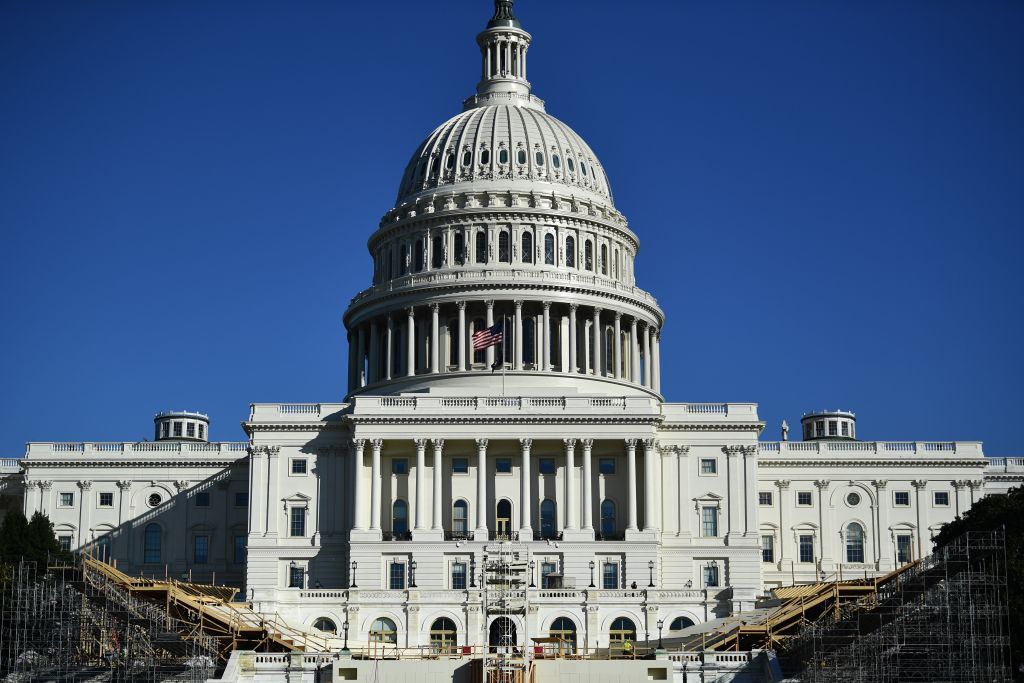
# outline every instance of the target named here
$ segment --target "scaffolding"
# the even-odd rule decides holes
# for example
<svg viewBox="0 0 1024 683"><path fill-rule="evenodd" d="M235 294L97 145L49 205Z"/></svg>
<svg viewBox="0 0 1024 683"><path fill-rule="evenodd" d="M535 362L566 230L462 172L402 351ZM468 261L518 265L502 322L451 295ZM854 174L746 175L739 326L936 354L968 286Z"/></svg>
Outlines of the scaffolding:
<svg viewBox="0 0 1024 683"><path fill-rule="evenodd" d="M787 640L779 653L784 672L808 683L822 683L839 680L855 683L886 683L904 681L967 683L1011 680L1012 672L1009 650L1007 582L1004 530L968 532L855 602L841 604L822 619L812 622L797 636Z"/></svg>
<svg viewBox="0 0 1024 683"><path fill-rule="evenodd" d="M483 667L485 683L523 683L528 666L527 653L527 633L518 634L516 623L526 624L528 594L526 588L527 565L525 547L513 540L503 540L484 558L484 611L488 646L485 652Z"/></svg>

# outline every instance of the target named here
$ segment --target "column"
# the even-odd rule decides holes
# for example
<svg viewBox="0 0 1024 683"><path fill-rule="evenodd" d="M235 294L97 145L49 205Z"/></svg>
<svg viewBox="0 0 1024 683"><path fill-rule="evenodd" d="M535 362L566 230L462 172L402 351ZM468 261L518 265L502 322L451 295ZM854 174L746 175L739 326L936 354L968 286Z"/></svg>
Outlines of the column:
<svg viewBox="0 0 1024 683"><path fill-rule="evenodd" d="M416 459L415 499L415 511L414 530L421 530L425 528L424 523L424 510L423 501L424 497L425 461L426 439L416 439L415 442L417 461Z"/></svg>
<svg viewBox="0 0 1024 683"><path fill-rule="evenodd" d="M583 448L583 466L582 470L583 484L583 514L582 529L593 532L593 514L592 469L592 453L593 439L587 438L581 440Z"/></svg>
<svg viewBox="0 0 1024 683"><path fill-rule="evenodd" d="M575 490L575 459L574 461L576 439L564 439L566 455L566 505L565 526L566 530L575 530L577 527L577 508Z"/></svg>
<svg viewBox="0 0 1024 683"><path fill-rule="evenodd" d="M532 509L534 502L532 498L531 486L532 478L531 455L532 439L526 438L520 438L522 458L520 477L521 481L521 492L520 509L521 513L520 540L525 541L532 540Z"/></svg>
<svg viewBox="0 0 1024 683"><path fill-rule="evenodd" d="M643 527L645 531L655 531L657 527L656 522L656 500L655 467L657 456L654 439L644 439L643 443L644 449L644 466L645 492L644 509L645 519Z"/></svg>
<svg viewBox="0 0 1024 683"><path fill-rule="evenodd" d="M390 314L387 317L387 326L385 342L385 380L390 380L396 372L392 365L394 356L393 343L394 345L394 320Z"/></svg>
<svg viewBox="0 0 1024 683"><path fill-rule="evenodd" d="M431 443L433 448L433 502L432 529L439 532L443 529L442 502L442 479L443 475L442 462L442 458L444 443L444 439L433 439Z"/></svg>
<svg viewBox="0 0 1024 683"><path fill-rule="evenodd" d="M371 442L372 453L371 468L371 492L370 529L374 531L380 531L381 493L382 484L381 475L381 452L383 443L383 439L373 439Z"/></svg>
<svg viewBox="0 0 1024 683"><path fill-rule="evenodd" d="M954 489L955 518L961 516L961 492L967 483L964 481L953 481L952 485Z"/></svg>
<svg viewBox="0 0 1024 683"><path fill-rule="evenodd" d="M370 325L370 341L369 356L368 383L377 383L380 379L380 338L378 321L375 318Z"/></svg>
<svg viewBox="0 0 1024 683"><path fill-rule="evenodd" d="M690 537L689 520L693 518L688 512L688 505L693 497L690 491L690 483L691 479L689 465L689 446L675 446L674 451L677 458L677 486L679 494L677 509L678 518L677 522L678 530L677 536L684 537Z"/></svg>
<svg viewBox="0 0 1024 683"><path fill-rule="evenodd" d="M476 502L477 518L477 526L474 540L487 540L488 531L487 524L487 512L488 508L486 483L487 479L487 451L488 439L478 438L476 442L478 454L477 477L477 498Z"/></svg>
<svg viewBox="0 0 1024 683"><path fill-rule="evenodd" d="M831 559L830 555L831 543L826 543L826 539L830 538L829 533L824 523L826 517L824 503L824 494L828 489L830 485L830 480L819 480L814 482L818 492L819 527L820 535L820 551L819 555L821 564L821 571L825 571L824 567L826 562L830 563Z"/></svg>
<svg viewBox="0 0 1024 683"><path fill-rule="evenodd" d="M637 330L637 320L634 316L630 322L631 363L631 375L630 380L634 383L640 384L640 363L639 344Z"/></svg>
<svg viewBox="0 0 1024 683"><path fill-rule="evenodd" d="M281 500L279 489L281 477L281 469L279 464L280 446L266 446L265 449L268 456L267 470L268 474L267 501L265 508L267 515L267 535L273 537L277 536L280 522L282 516L278 511L277 506Z"/></svg>
<svg viewBox="0 0 1024 683"><path fill-rule="evenodd" d="M468 335L466 327L466 301L461 301L457 303L458 309L458 370L461 372L466 370L467 364L467 343Z"/></svg>
<svg viewBox="0 0 1024 683"><path fill-rule="evenodd" d="M542 369L546 372L551 371L551 356L550 352L551 346L550 301L544 301L542 305L543 309L543 314L542 321L543 331L541 336L542 344Z"/></svg>
<svg viewBox="0 0 1024 683"><path fill-rule="evenodd" d="M431 372L437 374L440 370L439 341L439 304L434 303L430 305L432 316L431 339L431 354L430 358L431 368Z"/></svg>
<svg viewBox="0 0 1024 683"><path fill-rule="evenodd" d="M613 375L617 379L622 379L622 355L621 332L621 312L616 311L614 315L613 359L614 369Z"/></svg>
<svg viewBox="0 0 1024 683"><path fill-rule="evenodd" d="M361 388L367 386L367 370L366 366L367 346L366 332L364 324L360 324L358 328L357 339L358 337L358 386Z"/></svg>
<svg viewBox="0 0 1024 683"><path fill-rule="evenodd" d="M915 502L917 526L917 544L918 558L922 558L926 555L923 551L923 536L929 533L927 526L927 521L924 516L924 510L921 504L921 492L927 487L927 481L923 480L913 480L911 483L915 489Z"/></svg>
<svg viewBox="0 0 1024 683"><path fill-rule="evenodd" d="M876 499L878 519L878 545L879 551L877 556L879 563L878 569L882 569L885 565L883 565L883 559L887 560L886 556L892 546L890 539L890 534L888 516L889 503L886 491L887 485L887 480L873 480L872 483L876 491ZM896 559L893 555L893 569L896 565Z"/></svg>
<svg viewBox="0 0 1024 683"><path fill-rule="evenodd" d="M648 323L645 327L643 335L644 345L644 372L643 383L645 387L651 388L652 384L652 368L651 345L651 327Z"/></svg>
<svg viewBox="0 0 1024 683"><path fill-rule="evenodd" d="M603 363L602 350L602 332L600 319L601 309L595 307L593 312L592 335L592 344L593 352L592 364L595 376L601 376L604 374L602 370Z"/></svg>
<svg viewBox="0 0 1024 683"><path fill-rule="evenodd" d="M522 318L522 312L523 300L514 300L514 348L513 352L514 358L513 370L523 370L523 354L522 333L523 329Z"/></svg>
<svg viewBox="0 0 1024 683"><path fill-rule="evenodd" d="M652 349L653 364L652 362L653 388L655 392L660 393L660 330L656 330L653 337Z"/></svg>
<svg viewBox="0 0 1024 683"><path fill-rule="evenodd" d="M80 517L79 522L79 546L84 548L87 544L91 542L91 536L90 529L91 525L90 516L91 511L95 504L90 498L90 493L92 486L92 482L88 480L77 481L77 485L81 492L79 504ZM188 507L187 502L184 506L187 514ZM186 534L188 527L186 523ZM182 489L178 489L179 493Z"/></svg>
<svg viewBox="0 0 1024 683"><path fill-rule="evenodd" d="M406 359L406 376L414 376L416 372L415 341L415 310L412 306L407 308Z"/></svg>
<svg viewBox="0 0 1024 683"><path fill-rule="evenodd" d="M728 525L727 536L731 537L740 535L743 524L740 509L742 502L743 492L740 483L742 476L741 466L739 458L741 450L739 446L725 446L722 451L726 454L727 478L727 495Z"/></svg>
<svg viewBox="0 0 1024 683"><path fill-rule="evenodd" d="M637 501L636 497L637 491L636 464L636 439L626 439L628 481L627 479L628 499L628 520L627 531L638 531L637 514Z"/></svg>
<svg viewBox="0 0 1024 683"><path fill-rule="evenodd" d="M754 470L756 466L759 447L754 445L743 447L743 479L742 483L744 514L744 534L748 536L757 536L758 530L758 524L756 518L757 505L756 500L757 494L757 477Z"/></svg>
<svg viewBox="0 0 1024 683"><path fill-rule="evenodd" d="M489 328L494 325L494 300L489 300L485 302L486 308L486 326ZM493 367L495 360L495 346L491 346L486 349L485 356L486 364L488 368Z"/></svg>
<svg viewBox="0 0 1024 683"><path fill-rule="evenodd" d="M365 507L364 492L361 477L366 439L353 439L350 449L352 474L351 483L353 499L353 512L352 517L354 530L365 530L367 526Z"/></svg>
<svg viewBox="0 0 1024 683"><path fill-rule="evenodd" d="M569 366L566 372L573 373L577 372L577 312L578 304L569 304Z"/></svg>
<svg viewBox="0 0 1024 683"><path fill-rule="evenodd" d="M788 536L786 531L784 511L786 510L788 502L785 498L786 492L790 485L790 480L778 480L773 483L778 488L777 497L777 501L779 512L779 527L778 550L777 560L779 569L781 570L785 554L784 549Z"/></svg>

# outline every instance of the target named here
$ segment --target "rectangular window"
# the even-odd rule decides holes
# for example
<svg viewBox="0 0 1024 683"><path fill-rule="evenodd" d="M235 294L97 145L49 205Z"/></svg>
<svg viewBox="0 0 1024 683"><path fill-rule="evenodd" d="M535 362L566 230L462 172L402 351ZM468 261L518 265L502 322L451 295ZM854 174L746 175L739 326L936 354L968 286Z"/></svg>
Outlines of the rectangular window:
<svg viewBox="0 0 1024 683"><path fill-rule="evenodd" d="M468 458L462 457L456 457L452 459L452 474L468 474L469 470L469 462Z"/></svg>
<svg viewBox="0 0 1024 683"><path fill-rule="evenodd" d="M175 437L182 437L182 422L173 422L173 433Z"/></svg>
<svg viewBox="0 0 1024 683"><path fill-rule="evenodd" d="M815 433L816 437L824 437L824 421L817 421L815 424Z"/></svg>
<svg viewBox="0 0 1024 683"><path fill-rule="evenodd" d="M700 459L700 473L704 475L715 474L717 473L717 460L712 458Z"/></svg>
<svg viewBox="0 0 1024 683"><path fill-rule="evenodd" d="M248 491L240 491L235 493L234 498L234 505L237 507L248 507Z"/></svg>
<svg viewBox="0 0 1024 683"><path fill-rule="evenodd" d="M246 557L246 535L235 535L233 539L233 564L244 564Z"/></svg>
<svg viewBox="0 0 1024 683"><path fill-rule="evenodd" d="M205 439L205 425L200 423L198 427L198 437L201 439Z"/></svg>
<svg viewBox="0 0 1024 683"><path fill-rule="evenodd" d="M894 494L894 506L906 507L910 505L910 495L908 491L895 491Z"/></svg>
<svg viewBox="0 0 1024 683"><path fill-rule="evenodd" d="M61 492L59 495L59 507L72 507L74 504L74 492Z"/></svg>
<svg viewBox="0 0 1024 683"><path fill-rule="evenodd" d="M711 565L703 567L704 581L704 585L707 587L719 587L719 569L717 565Z"/></svg>
<svg viewBox="0 0 1024 683"><path fill-rule="evenodd" d="M600 474L609 475L615 474L615 458L600 458L599 463L599 470Z"/></svg>
<svg viewBox="0 0 1024 683"><path fill-rule="evenodd" d="M405 563L399 562L392 562L389 566L389 588L393 590L401 590L405 588L405 580L406 574L405 567Z"/></svg>
<svg viewBox="0 0 1024 683"><path fill-rule="evenodd" d="M208 561L209 537L205 535L194 536L194 547L193 560L195 564L206 564Z"/></svg>
<svg viewBox="0 0 1024 683"><path fill-rule="evenodd" d="M550 575L557 573L557 563L553 562L541 562L541 588L547 589L553 587L553 577Z"/></svg>
<svg viewBox="0 0 1024 683"><path fill-rule="evenodd" d="M948 507L950 503L950 499L948 491L937 491L933 493L933 502L935 506Z"/></svg>
<svg viewBox="0 0 1024 683"><path fill-rule="evenodd" d="M774 537L771 535L762 535L761 538L762 558L762 562L769 563L774 563Z"/></svg>
<svg viewBox="0 0 1024 683"><path fill-rule="evenodd" d="M195 499L195 503L197 507L209 507L210 503L210 492L204 491L196 494Z"/></svg>
<svg viewBox="0 0 1024 683"><path fill-rule="evenodd" d="M607 562L602 565L602 587L605 589L616 589L619 587L618 580L618 563Z"/></svg>
<svg viewBox="0 0 1024 683"><path fill-rule="evenodd" d="M849 434L848 423L844 421L844 422L841 423L841 432L842 436L849 436Z"/></svg>
<svg viewBox="0 0 1024 683"><path fill-rule="evenodd" d="M291 566L289 568L289 581L288 588L305 588L305 567Z"/></svg>
<svg viewBox="0 0 1024 683"><path fill-rule="evenodd" d="M186 424L186 436L193 438L195 437L195 423L190 422Z"/></svg>
<svg viewBox="0 0 1024 683"><path fill-rule="evenodd" d="M896 541L897 561L901 564L905 564L912 561L912 548L911 543L912 537L908 534L900 534L896 536Z"/></svg>
<svg viewBox="0 0 1024 683"><path fill-rule="evenodd" d="M409 471L408 463L408 459L404 458L394 458L391 462L391 466L392 474L397 475L407 475Z"/></svg>
<svg viewBox="0 0 1024 683"><path fill-rule="evenodd" d="M307 460L303 458L295 458L291 460L291 474L296 475L305 475L307 472Z"/></svg>
<svg viewBox="0 0 1024 683"><path fill-rule="evenodd" d="M510 458L501 457L495 459L495 473L508 474L512 473L512 459Z"/></svg>
<svg viewBox="0 0 1024 683"><path fill-rule="evenodd" d="M828 423L828 430L829 436L833 437L838 435L837 428L837 422L831 419Z"/></svg>
<svg viewBox="0 0 1024 683"><path fill-rule="evenodd" d="M99 507L113 507L113 492L100 492L99 495Z"/></svg>
<svg viewBox="0 0 1024 683"><path fill-rule="evenodd" d="M701 509L702 517L702 537L718 537L718 508L714 506L708 506Z"/></svg>
<svg viewBox="0 0 1024 683"><path fill-rule="evenodd" d="M295 537L304 537L306 524L306 509L301 507L293 507L290 511L290 536Z"/></svg>
<svg viewBox="0 0 1024 683"><path fill-rule="evenodd" d="M59 546L61 551L70 552L72 545L72 536L68 535L62 535L58 537Z"/></svg>
<svg viewBox="0 0 1024 683"><path fill-rule="evenodd" d="M466 564L460 562L452 564L451 585L452 589L459 590L464 590L467 584L466 582L467 568Z"/></svg>
<svg viewBox="0 0 1024 683"><path fill-rule="evenodd" d="M169 438L170 432L169 433L170 426L168 422L163 422L161 428L162 438Z"/></svg>
<svg viewBox="0 0 1024 683"><path fill-rule="evenodd" d="M764 506L773 506L773 496L772 492L768 491L768 492L763 491L758 494L759 501L759 505Z"/></svg>
<svg viewBox="0 0 1024 683"><path fill-rule="evenodd" d="M810 491L798 491L797 494L797 506L812 506L812 495Z"/></svg>
<svg viewBox="0 0 1024 683"><path fill-rule="evenodd" d="M538 467L540 474L556 474L556 469L555 460L552 458L540 458Z"/></svg>
<svg viewBox="0 0 1024 683"><path fill-rule="evenodd" d="M814 539L813 535L799 535L799 561L802 563L814 563Z"/></svg>

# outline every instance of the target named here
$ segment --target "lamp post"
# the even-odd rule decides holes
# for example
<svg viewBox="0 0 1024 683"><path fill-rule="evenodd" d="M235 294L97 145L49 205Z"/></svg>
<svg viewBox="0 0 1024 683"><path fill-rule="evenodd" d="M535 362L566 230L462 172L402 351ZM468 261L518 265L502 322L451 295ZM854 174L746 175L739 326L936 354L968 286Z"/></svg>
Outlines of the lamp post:
<svg viewBox="0 0 1024 683"><path fill-rule="evenodd" d="M476 588L475 577L475 554L470 559L470 588Z"/></svg>
<svg viewBox="0 0 1024 683"><path fill-rule="evenodd" d="M535 561L531 559L529 563L530 577L530 581L529 588L536 588L534 576L534 572L536 565Z"/></svg>
<svg viewBox="0 0 1024 683"><path fill-rule="evenodd" d="M657 621L657 625L659 632L658 650L662 650L663 648L662 631L664 623L664 619L660 619Z"/></svg>
<svg viewBox="0 0 1024 683"><path fill-rule="evenodd" d="M594 577L595 562L592 560L590 560L588 565L590 570L590 581L589 588L595 588Z"/></svg>
<svg viewBox="0 0 1024 683"><path fill-rule="evenodd" d="M346 620L343 624L343 631L344 637L343 648L342 653L349 653L348 645L347 644L350 625L346 614Z"/></svg>
<svg viewBox="0 0 1024 683"><path fill-rule="evenodd" d="M653 578L653 574L655 563L652 559L648 563L648 565L650 576L648 588L654 588Z"/></svg>
<svg viewBox="0 0 1024 683"><path fill-rule="evenodd" d="M355 576L356 571L357 567L357 561L352 560L350 564L350 588L357 588Z"/></svg>
<svg viewBox="0 0 1024 683"><path fill-rule="evenodd" d="M416 560L412 560L410 564L410 588L417 588L415 577L416 572L417 564Z"/></svg>

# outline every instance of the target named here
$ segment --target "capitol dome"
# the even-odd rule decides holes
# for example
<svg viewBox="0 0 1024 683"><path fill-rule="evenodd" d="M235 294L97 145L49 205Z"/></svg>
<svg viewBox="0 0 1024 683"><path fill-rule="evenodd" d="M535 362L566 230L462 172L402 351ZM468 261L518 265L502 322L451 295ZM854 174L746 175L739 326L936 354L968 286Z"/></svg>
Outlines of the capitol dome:
<svg viewBox="0 0 1024 683"><path fill-rule="evenodd" d="M406 168L398 194L398 205L411 200L419 193L443 190L460 191L463 184L489 183L510 189L527 186L541 192L546 184L570 188L571 192L599 202L612 203L612 194L604 169L587 143L567 125L544 111L542 105L518 103L475 105L436 128L418 148Z"/></svg>

